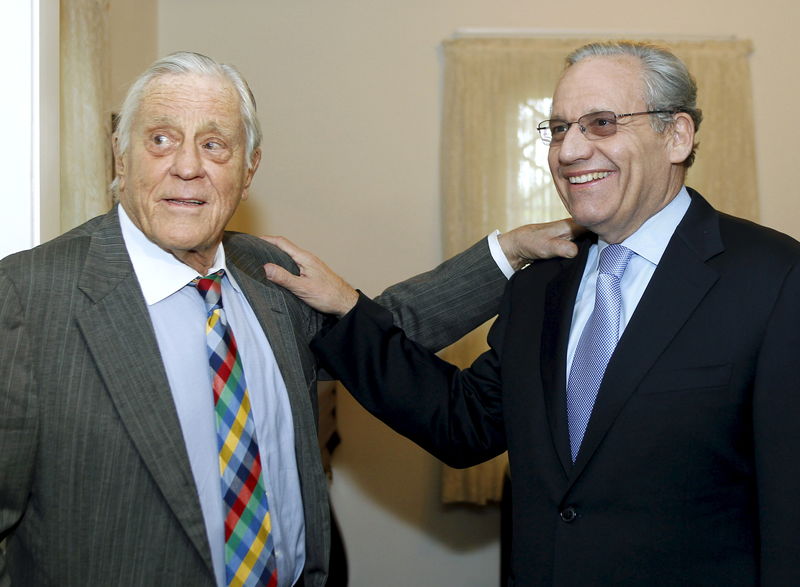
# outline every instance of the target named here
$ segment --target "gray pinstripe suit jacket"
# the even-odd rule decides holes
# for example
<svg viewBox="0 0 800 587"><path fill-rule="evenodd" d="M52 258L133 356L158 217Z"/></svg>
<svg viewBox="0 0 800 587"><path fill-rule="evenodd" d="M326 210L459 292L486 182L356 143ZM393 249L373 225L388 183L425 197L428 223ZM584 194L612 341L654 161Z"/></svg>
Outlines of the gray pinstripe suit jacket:
<svg viewBox="0 0 800 587"><path fill-rule="evenodd" d="M0 537L6 538L5 554L0 548L0 585L210 585L214 583L209 545L181 429L145 303L122 239L116 209L32 250L13 255L0 262L0 507ZM224 238L228 264L246 294L272 346L290 398L296 434L296 456L301 478L307 537L304 585L325 585L329 541L327 492L316 437L316 363L306 344L321 327L323 317L263 278L262 264L269 261L293 268L291 260L277 249L252 236L230 233ZM380 298L410 335L431 348L441 348L495 313L505 281L482 242L436 269L390 288Z"/></svg>

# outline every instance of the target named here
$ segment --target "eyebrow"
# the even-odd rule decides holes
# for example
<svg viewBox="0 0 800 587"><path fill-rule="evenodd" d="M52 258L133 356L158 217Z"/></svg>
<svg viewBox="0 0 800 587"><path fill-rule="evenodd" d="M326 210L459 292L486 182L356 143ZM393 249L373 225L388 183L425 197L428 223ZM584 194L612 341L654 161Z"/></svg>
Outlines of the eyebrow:
<svg viewBox="0 0 800 587"><path fill-rule="evenodd" d="M586 111L577 118L579 118L586 115L601 112L611 112L616 114L617 112L611 108L605 107L593 107ZM549 120L568 120L567 116L561 115L557 115L551 112Z"/></svg>
<svg viewBox="0 0 800 587"><path fill-rule="evenodd" d="M157 115L145 121L145 129L151 129L161 127L171 127L175 128L181 126L174 117L167 115ZM234 127L220 125L214 119L203 124L199 128L199 133L216 133L228 136L235 135L237 131Z"/></svg>

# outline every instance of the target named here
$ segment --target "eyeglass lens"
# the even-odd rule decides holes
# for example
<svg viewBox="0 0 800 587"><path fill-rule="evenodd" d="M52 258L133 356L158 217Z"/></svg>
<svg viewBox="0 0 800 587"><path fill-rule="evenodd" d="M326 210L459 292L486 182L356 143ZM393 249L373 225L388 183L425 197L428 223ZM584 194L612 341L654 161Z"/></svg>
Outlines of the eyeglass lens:
<svg viewBox="0 0 800 587"><path fill-rule="evenodd" d="M582 132L590 139L599 139L608 137L614 135L617 129L617 116L612 111L601 111L587 114L579 118L575 123L571 123L561 120L556 119L545 121L539 129L543 139L551 144L563 141L566 134L572 124L578 124Z"/></svg>

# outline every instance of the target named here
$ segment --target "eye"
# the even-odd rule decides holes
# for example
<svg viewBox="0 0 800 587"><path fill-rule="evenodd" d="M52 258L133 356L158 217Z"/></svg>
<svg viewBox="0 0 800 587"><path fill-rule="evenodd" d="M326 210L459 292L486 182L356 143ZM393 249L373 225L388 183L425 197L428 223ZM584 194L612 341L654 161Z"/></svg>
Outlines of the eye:
<svg viewBox="0 0 800 587"><path fill-rule="evenodd" d="M616 117L611 113L598 113L591 118L586 126L598 129L606 128L612 126L616 124Z"/></svg>
<svg viewBox="0 0 800 587"><path fill-rule="evenodd" d="M550 130L551 134L555 136L559 135L564 134L568 131L569 124L564 121L554 120L550 122Z"/></svg>
<svg viewBox="0 0 800 587"><path fill-rule="evenodd" d="M169 139L166 135L162 134L157 134L153 135L152 140L153 144L160 146L165 145L169 140Z"/></svg>
<svg viewBox="0 0 800 587"><path fill-rule="evenodd" d="M233 153L233 149L230 144L220 137L203 139L200 145L201 148L209 160L219 163L223 163L229 160Z"/></svg>

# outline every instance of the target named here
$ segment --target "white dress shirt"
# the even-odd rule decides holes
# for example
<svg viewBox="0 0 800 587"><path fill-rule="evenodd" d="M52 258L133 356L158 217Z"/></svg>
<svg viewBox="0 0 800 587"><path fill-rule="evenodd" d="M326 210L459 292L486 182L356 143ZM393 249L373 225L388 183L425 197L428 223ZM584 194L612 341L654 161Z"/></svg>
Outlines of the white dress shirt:
<svg viewBox="0 0 800 587"><path fill-rule="evenodd" d="M631 318L673 234L689 207L691 199L685 187L682 187L677 196L661 210L644 222L636 232L620 243L634 252L620 281L622 296L621 327L620 331L621 335ZM596 284L599 268L599 253L609 244L599 239L596 244L591 245L581 283L577 294L568 344L567 365L567 382L580 336L594 308L596 292Z"/></svg>
<svg viewBox="0 0 800 587"><path fill-rule="evenodd" d="M217 584L221 587L225 586L224 535L224 518L212 389L205 334L206 312L204 301L190 282L198 276L195 270L181 262L146 238L119 205L120 223L125 244L147 304L181 426L205 522ZM225 314L236 338L250 398L269 504L280 586L290 586L300 577L305 563L305 531L303 506L296 460L292 414L285 385L268 341L253 311L232 274L226 268L224 249L220 244L209 274L221 269L227 270L222 281L222 297Z"/></svg>

